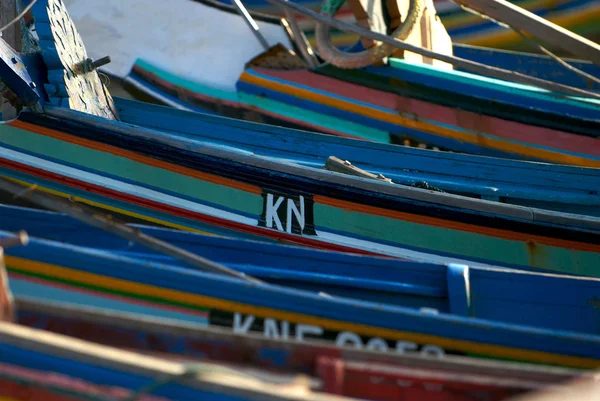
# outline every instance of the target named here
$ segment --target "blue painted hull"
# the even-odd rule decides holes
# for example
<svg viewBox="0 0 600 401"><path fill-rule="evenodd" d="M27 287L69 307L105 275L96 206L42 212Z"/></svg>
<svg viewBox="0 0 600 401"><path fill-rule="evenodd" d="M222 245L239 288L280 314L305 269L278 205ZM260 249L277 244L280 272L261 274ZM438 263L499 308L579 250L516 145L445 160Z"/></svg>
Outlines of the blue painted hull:
<svg viewBox="0 0 600 401"><path fill-rule="evenodd" d="M583 215L600 216L600 196L597 190L600 186L600 170L588 168L492 158L387 145L251 123L174 110L169 108L116 98L116 103L120 116L124 121L167 132L175 139L180 138L199 140L233 149L240 149L256 154L311 167L323 168L329 156L336 156L372 173L381 174L399 184L414 186L425 183L450 193L520 205Z"/></svg>
<svg viewBox="0 0 600 401"><path fill-rule="evenodd" d="M189 313L205 313L208 325L231 327L237 332L258 331L267 336L294 336L298 342L315 336L334 341L339 345L345 344L362 346L361 336L366 336L368 349L390 350L394 346L397 352L414 352L441 357L447 354L475 355L579 367L600 367L600 337L567 331L543 329L446 314L420 311L416 309L338 297L326 296L269 284L258 285L198 272L172 265L132 258L106 251L56 244L34 239L28 247L10 248L7 263L12 274L16 273L25 281L37 282L47 286L61 286L69 295L93 290L105 297L115 291L122 298L142 297L148 302L175 305ZM469 307L468 299L456 297L450 305L458 311L466 311ZM451 287L465 285L460 279L464 276L464 270L449 274ZM524 314L528 313L526 302L517 298L515 303ZM37 291L32 293L15 295L29 297L44 297L43 292ZM525 295L532 295L531 284L526 284L520 292ZM49 301L60 301L54 293ZM554 316L561 312L561 308L555 308ZM566 314L575 313L572 305Z"/></svg>
<svg viewBox="0 0 600 401"><path fill-rule="evenodd" d="M595 297L600 291L600 279L579 279L563 276L528 273L513 270L439 265L315 250L289 246L215 237L146 226L137 226L145 233L270 283L313 292L324 292L337 297L345 297L393 305L432 309L444 313L595 334L600 333L600 316L596 307ZM0 229L7 231L26 230L31 236L52 240L48 242L34 240L29 247L8 250L8 255L25 256L38 252L56 260L69 257L69 252L77 252L79 248L62 247L62 243L91 248L125 257L138 258L150 263L163 263L184 268L190 268L183 263L60 214L0 205ZM121 304L91 296L81 297L64 301L118 310ZM15 293L29 295L41 290L43 286L20 279L15 282ZM63 293L56 289L47 290L45 296L49 299L59 299ZM152 314L148 307L136 306L128 311L133 313ZM186 316L172 313L161 317L181 319ZM463 273L468 275L466 281L461 277ZM519 314L513 313L518 306ZM205 322L200 318L197 323Z"/></svg>

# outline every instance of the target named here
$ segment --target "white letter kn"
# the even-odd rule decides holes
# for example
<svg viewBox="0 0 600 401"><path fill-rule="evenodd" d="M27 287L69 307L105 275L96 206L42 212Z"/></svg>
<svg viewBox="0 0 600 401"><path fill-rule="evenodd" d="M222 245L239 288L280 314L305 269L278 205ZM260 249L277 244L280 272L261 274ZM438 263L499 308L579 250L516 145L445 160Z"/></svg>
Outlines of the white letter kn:
<svg viewBox="0 0 600 401"><path fill-rule="evenodd" d="M284 197L278 197L277 202L273 203L274 196L271 194L267 194L266 219L266 226L273 229L273 220L276 226L279 231L284 231L283 226L281 222L277 213L277 210L284 200Z"/></svg>

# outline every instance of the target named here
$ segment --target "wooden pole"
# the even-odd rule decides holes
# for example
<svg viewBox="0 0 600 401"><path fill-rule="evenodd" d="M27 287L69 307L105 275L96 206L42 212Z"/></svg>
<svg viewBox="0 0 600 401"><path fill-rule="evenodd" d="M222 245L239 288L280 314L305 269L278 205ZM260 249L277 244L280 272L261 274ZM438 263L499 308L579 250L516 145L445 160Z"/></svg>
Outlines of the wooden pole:
<svg viewBox="0 0 600 401"><path fill-rule="evenodd" d="M2 39L16 51L20 52L22 48L22 43L21 26L19 22L17 22L3 31L2 34ZM3 27L17 17L17 11L16 2L21 0L0 0L0 27ZM16 110L5 98L0 95L1 108L2 114L2 120L9 120L16 117Z"/></svg>
<svg viewBox="0 0 600 401"><path fill-rule="evenodd" d="M0 178L0 189L11 193L16 197L22 197L36 204L54 211L66 214L73 218L95 227L112 233L116 235L182 261L202 271L226 275L255 283L262 283L262 281L235 270L153 237L144 233L137 229L118 222L110 216L103 216L79 203L70 202L55 195L37 191L34 185L30 187L4 178Z"/></svg>
<svg viewBox="0 0 600 401"><path fill-rule="evenodd" d="M288 0L266 0L275 5L289 8L300 14L320 23L326 24L346 32L352 32L364 37L391 45L396 48L412 52L427 57L454 65L459 68L478 74L499 79L530 85L540 88L570 96L585 97L600 99L600 95L596 93L573 87L548 81L524 74L490 66L454 56L442 54L389 37L360 27L356 25L344 22L321 14L292 1Z"/></svg>
<svg viewBox="0 0 600 401"><path fill-rule="evenodd" d="M479 13L490 17L493 19L507 24L514 29L529 33L535 37L560 48L583 60L588 60L595 64L600 66L600 45L593 42L559 26L505 0L454 0L458 3Z"/></svg>

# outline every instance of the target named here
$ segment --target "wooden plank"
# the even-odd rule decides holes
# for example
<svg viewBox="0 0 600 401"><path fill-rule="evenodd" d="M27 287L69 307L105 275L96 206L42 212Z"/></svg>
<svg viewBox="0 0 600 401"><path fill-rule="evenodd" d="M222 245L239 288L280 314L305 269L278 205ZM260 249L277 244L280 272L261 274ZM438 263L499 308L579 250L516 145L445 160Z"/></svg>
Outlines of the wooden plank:
<svg viewBox="0 0 600 401"><path fill-rule="evenodd" d="M457 0L456 3L463 5L480 13L507 24L513 28L526 32L551 44L565 50L583 60L590 60L595 64L600 66L600 45L595 43L559 26L505 0Z"/></svg>
<svg viewBox="0 0 600 401"><path fill-rule="evenodd" d="M368 172L364 170L352 165L348 160L343 161L335 156L330 156L327 160L325 165L325 169L330 171L366 178L384 181L392 183L391 179L389 179L380 174L376 175Z"/></svg>
<svg viewBox="0 0 600 401"><path fill-rule="evenodd" d="M82 112L114 120L118 119L111 95L101 80L96 68L108 62L109 58L105 57L95 61L89 58L83 42L63 2L58 0L39 0L31 9L36 21L36 30L39 37L39 44L42 49L42 56L48 69L48 76L50 103Z"/></svg>

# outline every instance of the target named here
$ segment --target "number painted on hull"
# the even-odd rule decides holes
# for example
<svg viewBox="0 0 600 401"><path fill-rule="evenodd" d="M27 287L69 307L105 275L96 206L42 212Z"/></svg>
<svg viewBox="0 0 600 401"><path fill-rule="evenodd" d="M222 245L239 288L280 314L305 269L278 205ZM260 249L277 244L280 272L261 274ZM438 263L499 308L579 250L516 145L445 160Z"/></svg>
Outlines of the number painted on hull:
<svg viewBox="0 0 600 401"><path fill-rule="evenodd" d="M413 342L398 340L390 340L377 337L366 338L350 331L332 332L319 326L295 323L283 320L279 321L272 318L261 319L251 315L243 315L239 313L233 313L232 329L236 333L261 332L267 338L294 340L301 342L310 339L332 339L337 346L350 346L359 349L374 350L384 352L392 351L402 354L418 354L442 358L445 354L444 348L431 344L418 344Z"/></svg>

